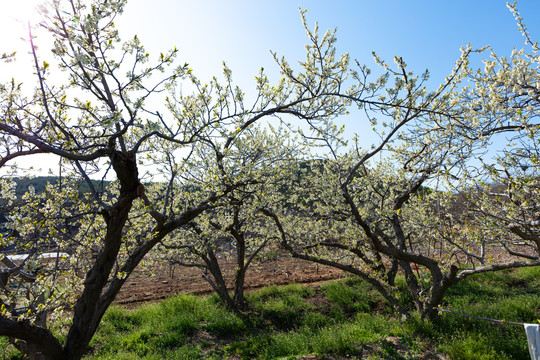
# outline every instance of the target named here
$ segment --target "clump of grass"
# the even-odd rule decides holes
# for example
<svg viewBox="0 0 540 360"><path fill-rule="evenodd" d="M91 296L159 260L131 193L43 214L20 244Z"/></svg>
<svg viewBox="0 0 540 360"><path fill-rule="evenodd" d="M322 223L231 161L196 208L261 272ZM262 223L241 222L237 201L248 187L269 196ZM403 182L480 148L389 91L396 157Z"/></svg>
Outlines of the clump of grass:
<svg viewBox="0 0 540 360"><path fill-rule="evenodd" d="M320 312L314 312L307 312L303 319L303 326L304 326L310 329L318 329L332 325L336 323L335 319L331 317Z"/></svg>
<svg viewBox="0 0 540 360"><path fill-rule="evenodd" d="M255 317L262 317L258 319L251 318L251 325L258 326L264 324L280 330L291 330L301 326L307 310L313 308L306 299L314 295L314 290L308 287L298 284L291 284L283 286L270 286L248 295L247 298L250 304Z"/></svg>
<svg viewBox="0 0 540 360"><path fill-rule="evenodd" d="M440 347L442 351L448 354L452 359L459 360L501 360L512 359L512 358L503 353L499 353L488 343L487 343L485 338L481 336L458 334L451 337L448 342Z"/></svg>
<svg viewBox="0 0 540 360"><path fill-rule="evenodd" d="M517 322L535 322L540 308L540 280L540 268L528 268L518 270L484 274L470 278L456 285L450 290L445 307L451 310L468 315ZM446 353L453 359L465 360L480 359L524 359L528 358L527 342L524 330L521 326L506 324L499 324L487 321L473 319L454 314L444 313L433 323L423 322L416 318L411 319L407 325L409 331L427 337L441 352ZM524 283L524 287L516 287L512 285Z"/></svg>
<svg viewBox="0 0 540 360"><path fill-rule="evenodd" d="M241 334L247 330L245 322L235 314L229 311L222 308L216 308L211 318L207 318L207 323L205 327L209 332L222 337L231 336L235 336Z"/></svg>
<svg viewBox="0 0 540 360"><path fill-rule="evenodd" d="M305 312L301 304L298 306L291 306L290 295L289 297L279 298L273 298L269 299L258 309L257 313L261 316L275 328L282 330L290 330L298 327L301 323ZM296 300L291 303L299 304Z"/></svg>
<svg viewBox="0 0 540 360"><path fill-rule="evenodd" d="M516 276L524 281L532 288L540 288L540 267L528 267L524 268L521 268L516 271Z"/></svg>
<svg viewBox="0 0 540 360"><path fill-rule="evenodd" d="M19 351L13 346L11 345L6 337L0 337L0 359L18 360L23 358Z"/></svg>
<svg viewBox="0 0 540 360"><path fill-rule="evenodd" d="M232 335L245 331L243 320L207 298L201 298L189 295L184 295L171 298L157 304L143 306L133 311L129 311L114 307L107 313L93 342L97 350L96 354L98 359L111 357L116 358L152 358L153 356L170 359L187 359L189 354L200 354L202 349L190 343L190 337L198 330L206 330L219 336Z"/></svg>
<svg viewBox="0 0 540 360"><path fill-rule="evenodd" d="M341 324L323 328L319 331L313 334L311 341L315 353L322 354L351 355L361 355L363 345L375 342L380 338L380 335L373 333L366 329L360 324L356 322Z"/></svg>
<svg viewBox="0 0 540 360"><path fill-rule="evenodd" d="M371 316L367 314L362 314L350 319L344 323L320 325L325 322L332 322L322 314L318 319L325 319L316 327L311 327L307 316L302 326L294 331L282 332L274 332L262 334L233 342L227 349L230 354L238 355L244 358L271 359L284 358L293 358L310 354L317 354L321 356L346 355L362 356L367 344L374 344L389 336L399 336L399 326L391 322L384 316Z"/></svg>
<svg viewBox="0 0 540 360"><path fill-rule="evenodd" d="M295 297L306 298L314 295L314 290L301 284L291 283L293 284L283 285L284 286L271 285L263 288L246 296L249 302L256 306L268 298L275 297L290 296Z"/></svg>
<svg viewBox="0 0 540 360"><path fill-rule="evenodd" d="M366 289L355 289L342 282L338 281L339 282L332 282L325 285L322 288L328 299L332 302L339 308L346 313L363 312L369 311L371 307L369 298Z"/></svg>
<svg viewBox="0 0 540 360"><path fill-rule="evenodd" d="M321 286L321 289L332 305L329 310L333 317L342 321L350 315L359 312L364 312L379 311L387 308L387 303L383 296L378 293L368 284L357 277L349 277L344 280L331 282Z"/></svg>

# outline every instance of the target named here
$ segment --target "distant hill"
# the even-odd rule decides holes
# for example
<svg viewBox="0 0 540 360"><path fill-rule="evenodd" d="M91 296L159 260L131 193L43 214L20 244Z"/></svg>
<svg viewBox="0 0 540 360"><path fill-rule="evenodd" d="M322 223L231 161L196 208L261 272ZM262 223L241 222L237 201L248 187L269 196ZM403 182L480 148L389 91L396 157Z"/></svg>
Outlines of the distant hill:
<svg viewBox="0 0 540 360"><path fill-rule="evenodd" d="M13 180L17 183L16 190L16 194L18 198L28 191L29 186L33 186L36 193L40 193L44 191L46 187L49 183L54 185L58 183L59 178L55 176L42 176L30 178L31 177L16 178ZM90 191L88 184L84 181L80 181L80 185L79 190L82 194ZM101 181L96 180L92 180L93 185L97 188L101 185ZM104 186L109 185L110 181L105 181Z"/></svg>
<svg viewBox="0 0 540 360"><path fill-rule="evenodd" d="M34 187L36 193L44 192L48 183L55 185L58 184L59 178L54 176L41 176L39 177L29 177L13 178L16 183L16 196L20 197L25 194L30 186ZM2 199L0 199L0 233L5 232L5 228L1 225L6 222L5 211ZM90 191L88 184L84 181L79 181L79 193L86 193ZM101 181L96 180L92 180L93 185L97 190L101 185ZM105 181L104 184L105 187L109 185L111 181Z"/></svg>

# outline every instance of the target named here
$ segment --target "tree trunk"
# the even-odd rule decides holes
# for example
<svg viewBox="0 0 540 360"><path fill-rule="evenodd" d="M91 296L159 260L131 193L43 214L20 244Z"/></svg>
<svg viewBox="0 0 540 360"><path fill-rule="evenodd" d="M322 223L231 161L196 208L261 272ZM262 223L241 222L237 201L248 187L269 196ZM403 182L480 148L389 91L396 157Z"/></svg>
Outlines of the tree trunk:
<svg viewBox="0 0 540 360"><path fill-rule="evenodd" d="M122 242L123 231L128 218L134 200L138 197L137 190L140 184L134 154L114 152L110 159L113 167L120 182L120 195L113 208L102 213L107 225L105 237L103 241L103 247L94 265L87 274L83 291L75 307L72 325L69 330L64 348L65 359L76 360L82 358L88 344L93 336L106 309L99 306L102 292L109 280L109 276L113 267L116 262Z"/></svg>
<svg viewBox="0 0 540 360"><path fill-rule="evenodd" d="M207 265L208 269L214 278L214 282L209 278L205 276L206 279L219 296L223 304L224 304L229 308L234 310L235 306L233 300L229 295L225 280L221 271L218 260L213 251L211 249L203 259Z"/></svg>
<svg viewBox="0 0 540 360"><path fill-rule="evenodd" d="M245 252L246 246L244 233L238 231L234 231L233 234L236 240L237 245L236 250L236 258L237 266L235 278L234 289L234 294L233 301L235 308L234 310L237 311L244 309L245 305L244 290L245 275L246 271L245 258Z"/></svg>
<svg viewBox="0 0 540 360"><path fill-rule="evenodd" d="M45 360L47 359L38 346L34 343L28 341L17 339L10 338L10 342L12 342L17 348L25 358L35 360ZM45 311L38 314L34 323L35 325L44 329L47 329L47 312ZM37 303L41 304L45 302L45 298L43 294L39 298Z"/></svg>
<svg viewBox="0 0 540 360"><path fill-rule="evenodd" d="M24 342L26 351L30 353L39 354L45 359L50 360L61 360L65 359L62 350L62 346L56 338L46 329L26 321L21 322L4 318L0 318L0 336L6 336L16 338L23 342Z"/></svg>
<svg viewBox="0 0 540 360"><path fill-rule="evenodd" d="M238 270L235 280L235 288L234 293L233 302L237 310L243 310L246 305L244 294L244 286L246 269L247 268L243 267Z"/></svg>
<svg viewBox="0 0 540 360"><path fill-rule="evenodd" d="M22 340L10 338L10 342L18 349L25 359L40 360L48 360L47 358L35 344Z"/></svg>

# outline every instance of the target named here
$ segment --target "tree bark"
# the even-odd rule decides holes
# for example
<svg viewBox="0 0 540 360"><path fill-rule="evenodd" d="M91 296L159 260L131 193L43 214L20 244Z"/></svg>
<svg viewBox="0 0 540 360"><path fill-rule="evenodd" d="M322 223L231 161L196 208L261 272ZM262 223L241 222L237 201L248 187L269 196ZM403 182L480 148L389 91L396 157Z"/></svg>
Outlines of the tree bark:
<svg viewBox="0 0 540 360"><path fill-rule="evenodd" d="M63 352L62 346L58 340L48 330L25 321L26 322L20 322L4 318L0 318L0 336L14 337L24 341L28 344L31 344L32 351L39 352L46 360L61 360L65 359Z"/></svg>
<svg viewBox="0 0 540 360"><path fill-rule="evenodd" d="M72 325L69 330L64 348L65 359L80 359L83 355L88 344L93 336L106 309L99 308L99 300L103 290L107 284L110 273L116 261L122 242L123 231L128 218L134 199L138 197L137 190L139 183L135 157L134 154L114 152L110 158L113 167L120 182L120 196L112 209L102 212L106 222L106 233L103 243L103 247L94 265L87 274L83 291L75 307Z"/></svg>

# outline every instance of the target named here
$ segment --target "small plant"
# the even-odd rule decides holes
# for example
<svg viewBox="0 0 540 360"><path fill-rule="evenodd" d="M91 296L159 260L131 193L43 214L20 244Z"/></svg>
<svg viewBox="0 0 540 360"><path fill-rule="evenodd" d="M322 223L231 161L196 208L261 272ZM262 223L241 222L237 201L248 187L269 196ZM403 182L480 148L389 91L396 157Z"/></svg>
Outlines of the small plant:
<svg viewBox="0 0 540 360"><path fill-rule="evenodd" d="M343 282L332 282L322 287L328 299L345 312L348 313L352 313L360 311L363 312L369 311L371 307L370 302L366 289L355 290Z"/></svg>
<svg viewBox="0 0 540 360"><path fill-rule="evenodd" d="M242 333L246 330L246 326L241 318L239 318L236 314L220 309L221 311L215 313L215 315L209 322L206 326L206 329L210 332L218 336L226 337L229 336L234 336Z"/></svg>

